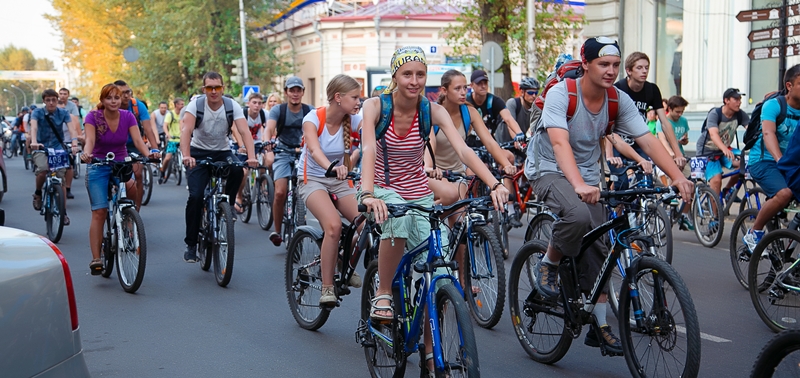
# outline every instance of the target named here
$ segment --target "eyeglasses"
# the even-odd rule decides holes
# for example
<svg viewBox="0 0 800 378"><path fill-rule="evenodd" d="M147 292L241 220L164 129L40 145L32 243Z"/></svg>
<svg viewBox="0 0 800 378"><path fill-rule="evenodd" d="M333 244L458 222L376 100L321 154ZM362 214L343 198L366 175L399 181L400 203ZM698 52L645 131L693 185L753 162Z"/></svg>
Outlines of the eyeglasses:
<svg viewBox="0 0 800 378"><path fill-rule="evenodd" d="M130 95L128 96L132 95L132 91L133 90L129 89L121 92L123 93L121 94L126 95Z"/></svg>
<svg viewBox="0 0 800 378"><path fill-rule="evenodd" d="M210 86L204 86L203 89L206 92L212 92L216 91L217 92L221 92L223 88L223 86L219 85L214 86L208 85Z"/></svg>
<svg viewBox="0 0 800 378"><path fill-rule="evenodd" d="M538 91L530 90L525 92L527 93L527 94L532 96L537 95L538 95Z"/></svg>
<svg viewBox="0 0 800 378"><path fill-rule="evenodd" d="M43 100L45 101L43 102L48 103L57 103L58 100L59 99L50 97Z"/></svg>

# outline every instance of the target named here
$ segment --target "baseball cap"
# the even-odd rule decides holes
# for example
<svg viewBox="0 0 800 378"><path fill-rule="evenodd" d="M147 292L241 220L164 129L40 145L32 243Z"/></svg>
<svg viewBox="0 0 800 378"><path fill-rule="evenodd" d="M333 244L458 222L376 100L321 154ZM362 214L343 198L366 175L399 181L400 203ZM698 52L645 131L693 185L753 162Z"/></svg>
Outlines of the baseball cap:
<svg viewBox="0 0 800 378"><path fill-rule="evenodd" d="M472 83L479 83L485 80L488 81L488 77L485 71L483 70L474 70L471 75L471 79L470 79Z"/></svg>
<svg viewBox="0 0 800 378"><path fill-rule="evenodd" d="M733 97L738 99L742 97L746 93L740 92L738 88L729 88L727 89L726 89L723 95L723 100L726 99L731 98Z"/></svg>
<svg viewBox="0 0 800 378"><path fill-rule="evenodd" d="M291 76L286 80L285 89L289 89L295 87L299 87L305 90L302 79L299 79L301 78L295 76Z"/></svg>
<svg viewBox="0 0 800 378"><path fill-rule="evenodd" d="M587 39L581 47L581 57L583 62L590 62L597 58L608 56L614 56L621 57L621 54L618 42L616 40L606 37L595 37Z"/></svg>

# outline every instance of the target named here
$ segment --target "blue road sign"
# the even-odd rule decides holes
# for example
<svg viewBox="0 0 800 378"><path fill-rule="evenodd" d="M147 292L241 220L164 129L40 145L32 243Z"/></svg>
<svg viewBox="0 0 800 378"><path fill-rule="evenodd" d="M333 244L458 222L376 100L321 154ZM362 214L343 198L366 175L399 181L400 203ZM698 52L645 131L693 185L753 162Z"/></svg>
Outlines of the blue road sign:
<svg viewBox="0 0 800 378"><path fill-rule="evenodd" d="M248 96L252 93L259 93L260 91L260 86L256 85L247 85L243 86L243 96L242 94L243 101L247 101Z"/></svg>

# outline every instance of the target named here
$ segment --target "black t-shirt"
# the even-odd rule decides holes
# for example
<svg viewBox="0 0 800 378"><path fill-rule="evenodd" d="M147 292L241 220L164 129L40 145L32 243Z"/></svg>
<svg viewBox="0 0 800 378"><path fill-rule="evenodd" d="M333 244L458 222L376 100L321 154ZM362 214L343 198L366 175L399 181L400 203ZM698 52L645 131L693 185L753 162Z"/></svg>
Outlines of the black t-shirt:
<svg viewBox="0 0 800 378"><path fill-rule="evenodd" d="M643 88L638 92L632 91L628 85L627 79L622 79L613 85L630 96L646 123L646 116L647 108L651 106L653 110L663 109L662 96L660 90L656 84L649 82L645 82Z"/></svg>
<svg viewBox="0 0 800 378"><path fill-rule="evenodd" d="M467 95L467 101L476 107L476 108L481 115L485 124L494 137L497 127L502 120L499 113L506 108L505 102L500 98L491 94L487 94L487 98L482 105L478 106L473 98L472 92Z"/></svg>

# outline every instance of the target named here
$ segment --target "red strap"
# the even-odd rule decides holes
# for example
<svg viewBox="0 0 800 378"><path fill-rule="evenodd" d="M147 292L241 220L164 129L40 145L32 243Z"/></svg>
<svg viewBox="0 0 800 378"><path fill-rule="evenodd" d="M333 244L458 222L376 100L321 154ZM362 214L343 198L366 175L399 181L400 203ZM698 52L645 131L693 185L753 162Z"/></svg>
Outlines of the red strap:
<svg viewBox="0 0 800 378"><path fill-rule="evenodd" d="M318 118L318 124L317 137L319 138L323 131L326 120L326 106L322 106L316 109L316 113ZM304 163L303 170L303 180L304 184L307 184L307 177L308 155L308 151L306 150ZM301 146L305 147L304 140L301 142Z"/></svg>
<svg viewBox="0 0 800 378"><path fill-rule="evenodd" d="M575 79L570 78L566 79L565 78L568 94L567 122L569 122L574 115L577 107L577 102L578 98L577 93L577 84Z"/></svg>
<svg viewBox="0 0 800 378"><path fill-rule="evenodd" d="M609 135L614 127L617 118L618 112L619 100L617 91L615 87L613 85L607 89L608 105L608 123L606 131L606 135Z"/></svg>

